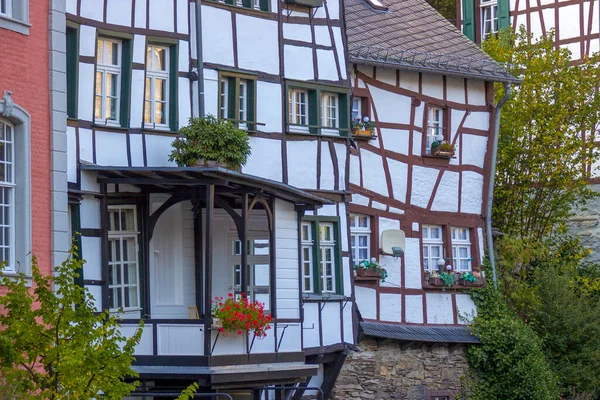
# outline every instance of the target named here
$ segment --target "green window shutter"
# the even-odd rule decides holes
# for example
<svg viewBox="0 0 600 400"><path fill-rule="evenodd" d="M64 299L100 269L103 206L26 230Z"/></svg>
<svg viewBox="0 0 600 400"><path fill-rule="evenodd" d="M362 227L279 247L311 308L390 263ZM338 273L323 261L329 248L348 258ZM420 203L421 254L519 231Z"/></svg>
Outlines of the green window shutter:
<svg viewBox="0 0 600 400"><path fill-rule="evenodd" d="M178 59L178 47L174 45L170 47L170 81L169 108L169 123L171 131L178 131L178 124L177 115L178 117L177 108L178 110L177 103L178 71L177 61Z"/></svg>
<svg viewBox="0 0 600 400"><path fill-rule="evenodd" d="M237 97L237 81L235 77L228 77L228 91L227 95L228 107L228 114L227 118L233 120L237 120L238 116L236 112L238 102Z"/></svg>
<svg viewBox="0 0 600 400"><path fill-rule="evenodd" d="M501 30L508 28L510 25L509 7L510 8L509 0L498 0L498 29Z"/></svg>
<svg viewBox="0 0 600 400"><path fill-rule="evenodd" d="M69 204L71 220L71 231L73 236L72 238L72 245L76 247L73 257L76 260L82 260L82 241L81 234L80 211L80 204L75 202ZM84 282L83 269L78 270L79 277L75 278L75 283L82 287L84 286Z"/></svg>
<svg viewBox="0 0 600 400"><path fill-rule="evenodd" d="M339 108L339 119L340 135L344 136L348 136L348 131L343 129L348 129L350 116L349 113L349 96L346 94L338 94Z"/></svg>
<svg viewBox="0 0 600 400"><path fill-rule="evenodd" d="M120 116L120 122L122 127L129 127L130 94L131 86L132 64L132 44L131 40L124 40L122 46L122 51L121 84Z"/></svg>
<svg viewBox="0 0 600 400"><path fill-rule="evenodd" d="M462 0L463 22L463 31L464 35L474 42L475 42L475 19L474 4L474 0Z"/></svg>
<svg viewBox="0 0 600 400"><path fill-rule="evenodd" d="M67 26L66 35L66 53L67 63L66 69L67 79L67 116L70 118L76 118L77 114L77 75L78 53L78 30Z"/></svg>
<svg viewBox="0 0 600 400"><path fill-rule="evenodd" d="M234 0L225 0L225 3L231 5L235 4L234 3Z"/></svg>
<svg viewBox="0 0 600 400"><path fill-rule="evenodd" d="M256 90L255 85L256 87L256 82L252 80L247 80L247 120L249 121L256 122L255 109L256 111L256 98L255 94ZM248 131L255 131L255 124L248 124Z"/></svg>
<svg viewBox="0 0 600 400"><path fill-rule="evenodd" d="M320 113L320 106L321 108L320 99L320 94L318 90L308 90L308 120L310 127L309 129L310 133L317 133L320 131L315 127L320 125L319 117Z"/></svg>
<svg viewBox="0 0 600 400"><path fill-rule="evenodd" d="M242 3L243 7L248 8L252 8L253 4L253 0L242 0Z"/></svg>
<svg viewBox="0 0 600 400"><path fill-rule="evenodd" d="M269 11L269 0L260 0L260 9L263 11Z"/></svg>

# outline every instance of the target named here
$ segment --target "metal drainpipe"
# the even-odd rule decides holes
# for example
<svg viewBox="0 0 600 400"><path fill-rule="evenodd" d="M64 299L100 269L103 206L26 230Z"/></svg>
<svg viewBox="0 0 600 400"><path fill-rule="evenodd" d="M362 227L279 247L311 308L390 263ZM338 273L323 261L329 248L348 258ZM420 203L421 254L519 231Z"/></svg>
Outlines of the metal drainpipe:
<svg viewBox="0 0 600 400"><path fill-rule="evenodd" d="M511 85L508 83L504 83L504 89L505 93L503 97L496 106L496 110L494 124L494 140L492 150L492 158L490 176L490 181L488 190L488 194L486 216L486 226L488 246L488 252L490 263L492 270L492 277L494 285L497 283L497 279L492 231L492 207L494 192L495 176L498 145L500 130L500 114L501 108L510 97L511 89Z"/></svg>
<svg viewBox="0 0 600 400"><path fill-rule="evenodd" d="M196 45L197 59L198 81L198 95L199 117L201 118L205 116L204 91L203 57L202 36L202 25L201 2L200 0L195 0L196 14Z"/></svg>

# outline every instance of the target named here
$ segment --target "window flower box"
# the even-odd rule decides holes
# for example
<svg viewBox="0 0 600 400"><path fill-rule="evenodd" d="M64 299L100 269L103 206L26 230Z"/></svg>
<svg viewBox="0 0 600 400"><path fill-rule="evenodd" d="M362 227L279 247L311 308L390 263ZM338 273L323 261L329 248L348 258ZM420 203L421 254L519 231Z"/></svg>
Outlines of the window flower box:
<svg viewBox="0 0 600 400"><path fill-rule="evenodd" d="M353 268L356 272L356 276L357 280L377 280L381 279L382 282L384 282L388 275L386 270L377 263L375 257L370 260L365 260L360 263Z"/></svg>
<svg viewBox="0 0 600 400"><path fill-rule="evenodd" d="M444 141L439 142L435 140L431 145L431 155L436 157L445 158L452 158L455 154L455 146L451 143Z"/></svg>
<svg viewBox="0 0 600 400"><path fill-rule="evenodd" d="M362 137L371 137L373 136L373 132L372 130L364 129L354 129L353 132L353 136Z"/></svg>

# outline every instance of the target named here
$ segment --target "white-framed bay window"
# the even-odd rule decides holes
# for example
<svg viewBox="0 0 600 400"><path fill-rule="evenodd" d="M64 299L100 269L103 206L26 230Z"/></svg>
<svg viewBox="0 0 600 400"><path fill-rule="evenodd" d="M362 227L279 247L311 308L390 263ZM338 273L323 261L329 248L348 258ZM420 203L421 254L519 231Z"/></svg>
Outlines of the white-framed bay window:
<svg viewBox="0 0 600 400"><path fill-rule="evenodd" d="M0 121L0 261L4 266L4 272L16 272L15 253L15 193L16 187L15 183L13 126L6 121Z"/></svg>
<svg viewBox="0 0 600 400"><path fill-rule="evenodd" d="M369 216L358 214L350 214L350 220L349 218L350 228L351 248L354 264L357 265L363 261L370 260L371 250L371 219Z"/></svg>
<svg viewBox="0 0 600 400"><path fill-rule="evenodd" d="M122 54L122 41L108 38L99 37L97 41L97 55L95 85L95 95L94 114L95 122L99 124L104 124L119 125L120 94L121 88Z"/></svg>
<svg viewBox="0 0 600 400"><path fill-rule="evenodd" d="M437 271L438 269L437 261L441 258L443 258L443 249L444 245L443 236L443 230L441 225L422 225L421 229L422 231L423 266L425 271L432 272Z"/></svg>
<svg viewBox="0 0 600 400"><path fill-rule="evenodd" d="M329 134L337 134L339 126L339 106L338 95L335 93L321 92L321 125L323 128L320 133Z"/></svg>
<svg viewBox="0 0 600 400"><path fill-rule="evenodd" d="M471 254L471 250L470 229L465 227L451 227L452 251L453 265L455 270L459 272L471 271L472 268L471 263L472 259Z"/></svg>
<svg viewBox="0 0 600 400"><path fill-rule="evenodd" d="M480 0L481 20L481 24L482 30L481 34L482 40L485 40L489 35L498 33L498 0Z"/></svg>
<svg viewBox="0 0 600 400"><path fill-rule="evenodd" d="M289 130L294 132L309 132L309 122L308 113L309 109L308 90L299 88L293 88L288 91L288 114Z"/></svg>
<svg viewBox="0 0 600 400"><path fill-rule="evenodd" d="M443 136L444 132L444 109L440 107L434 106L429 106L428 111L428 123L427 127L426 148L426 152L427 154L431 153L431 146L433 142L437 140L438 134Z"/></svg>
<svg viewBox="0 0 600 400"><path fill-rule="evenodd" d="M136 205L109 205L108 210L109 229L108 234L108 269L109 280L108 284L109 292L109 307L112 312L122 309L126 311L137 311L141 309L140 302L140 282L139 249L138 244L140 232L138 230Z"/></svg>
<svg viewBox="0 0 600 400"><path fill-rule="evenodd" d="M171 105L169 104L170 90L170 80L175 78L170 76L170 48L163 45L150 44L147 46L146 61L145 100L144 105L144 124L146 128L155 129L169 129L169 112Z"/></svg>

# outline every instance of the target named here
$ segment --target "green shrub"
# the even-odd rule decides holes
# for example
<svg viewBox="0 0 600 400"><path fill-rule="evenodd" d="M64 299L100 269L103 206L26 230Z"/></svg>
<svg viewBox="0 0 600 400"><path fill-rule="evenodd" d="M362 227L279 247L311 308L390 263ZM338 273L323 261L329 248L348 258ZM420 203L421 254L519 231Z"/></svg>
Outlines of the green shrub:
<svg viewBox="0 0 600 400"><path fill-rule="evenodd" d="M178 136L172 143L173 148L168 161L174 161L180 166L195 166L199 160L220 162L226 164L228 168L237 170L246 163L251 150L247 133L228 121L215 118L214 116L208 116L204 118L190 118L189 125L180 129Z"/></svg>

